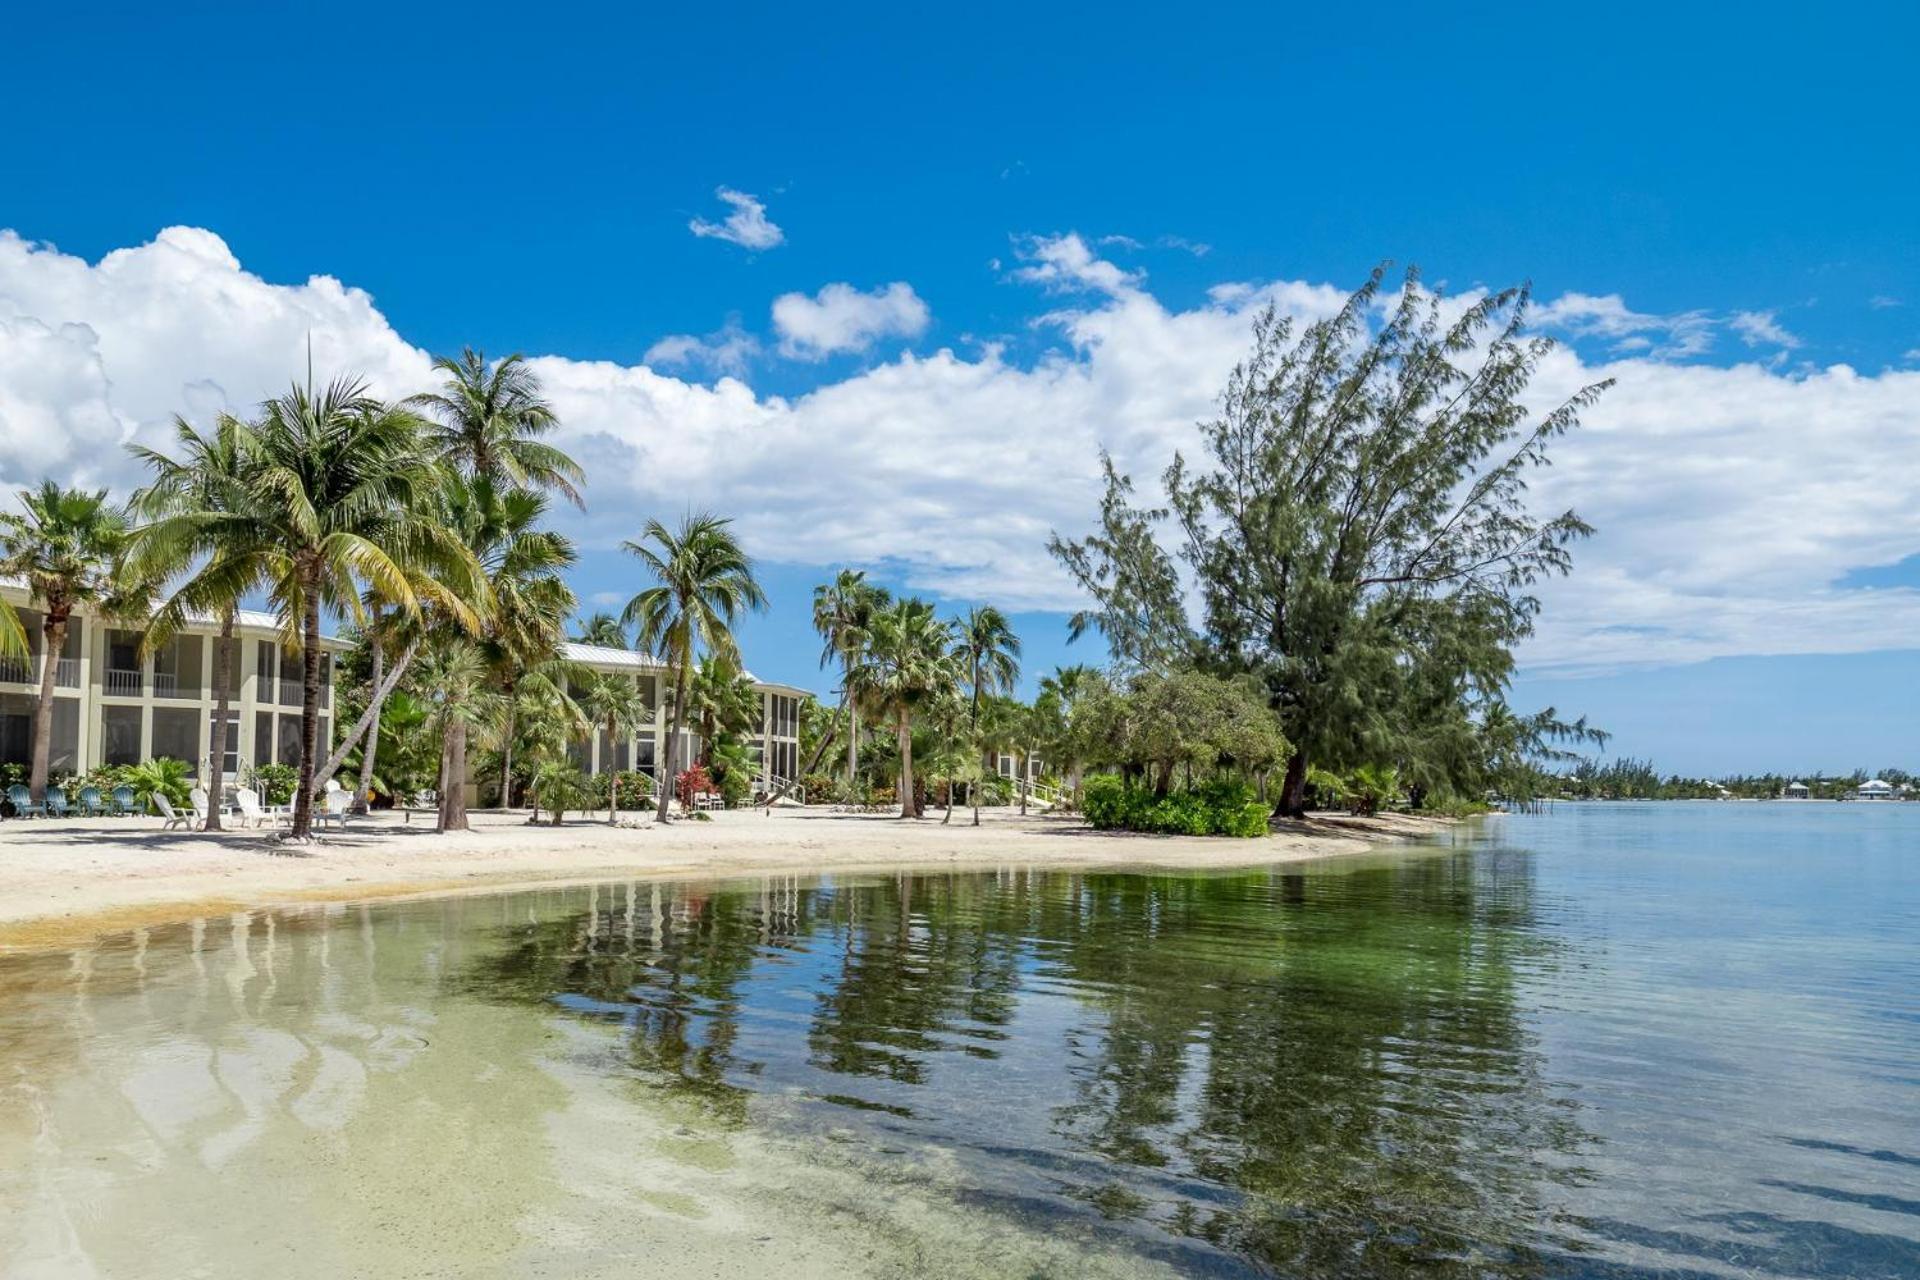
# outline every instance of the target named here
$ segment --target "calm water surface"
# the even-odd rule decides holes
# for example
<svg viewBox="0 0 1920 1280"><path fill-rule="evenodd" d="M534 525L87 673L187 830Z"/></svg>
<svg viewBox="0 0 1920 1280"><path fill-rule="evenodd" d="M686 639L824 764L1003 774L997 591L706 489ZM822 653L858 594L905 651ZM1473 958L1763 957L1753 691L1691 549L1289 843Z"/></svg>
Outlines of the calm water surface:
<svg viewBox="0 0 1920 1280"><path fill-rule="evenodd" d="M1437 847L1329 864L1182 875L1021 871L713 884L645 884L207 919L120 936L80 952L0 958L0 1275L25 1276L1262 1275L1313 1277L1920 1277L1920 805L1578 805L1480 824Z"/></svg>

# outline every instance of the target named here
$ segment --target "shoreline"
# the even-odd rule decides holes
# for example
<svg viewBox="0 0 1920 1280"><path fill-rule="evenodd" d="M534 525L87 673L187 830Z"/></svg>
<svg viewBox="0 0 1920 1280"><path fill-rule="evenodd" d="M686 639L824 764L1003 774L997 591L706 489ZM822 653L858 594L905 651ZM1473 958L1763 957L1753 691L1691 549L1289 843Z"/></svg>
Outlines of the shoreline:
<svg viewBox="0 0 1920 1280"><path fill-rule="evenodd" d="M645 816L621 826L575 818L559 827L529 825L524 812L475 812L472 831L435 836L427 822L382 812L295 853L277 849L269 832L163 833L153 818L0 821L0 954L82 943L107 933L210 914L344 902L387 901L623 880L702 879L1007 866L1182 870L1276 864L1371 852L1447 830L1453 819L1390 814L1368 819L1321 813L1255 840L1095 832L1074 817L985 809L978 829L963 810L945 827L935 818L907 824L889 816L836 814L817 807L720 812L707 822L681 820L662 828Z"/></svg>

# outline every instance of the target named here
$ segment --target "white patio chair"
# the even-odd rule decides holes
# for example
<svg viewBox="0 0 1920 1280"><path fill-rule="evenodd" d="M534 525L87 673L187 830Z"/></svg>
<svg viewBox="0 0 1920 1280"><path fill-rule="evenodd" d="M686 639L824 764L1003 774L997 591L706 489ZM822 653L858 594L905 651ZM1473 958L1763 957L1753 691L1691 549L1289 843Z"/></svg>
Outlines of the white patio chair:
<svg viewBox="0 0 1920 1280"><path fill-rule="evenodd" d="M155 791L152 796L153 803L163 820L163 831L176 827L187 828L189 821L189 816L176 813L166 795ZM204 810L200 815L204 822Z"/></svg>
<svg viewBox="0 0 1920 1280"><path fill-rule="evenodd" d="M338 828L344 829L348 817L351 804L351 795L335 785L331 785L324 791L322 807L314 815L314 822L323 826L330 821Z"/></svg>
<svg viewBox="0 0 1920 1280"><path fill-rule="evenodd" d="M265 825L270 816L262 807L257 793L249 788L240 788L235 791L234 795L238 810L237 821L257 827Z"/></svg>

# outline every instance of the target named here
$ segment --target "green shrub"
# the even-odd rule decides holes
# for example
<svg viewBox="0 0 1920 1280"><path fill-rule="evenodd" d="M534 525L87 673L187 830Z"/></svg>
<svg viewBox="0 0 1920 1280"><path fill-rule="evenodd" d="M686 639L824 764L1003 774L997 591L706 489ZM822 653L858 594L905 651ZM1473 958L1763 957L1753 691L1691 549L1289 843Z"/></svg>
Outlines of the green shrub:
<svg viewBox="0 0 1920 1280"><path fill-rule="evenodd" d="M718 787L724 803L728 809L744 808L751 804L753 793L752 781L745 769L731 768L718 781Z"/></svg>
<svg viewBox="0 0 1920 1280"><path fill-rule="evenodd" d="M1250 786L1239 782L1217 781L1157 798L1148 789L1130 786L1118 777L1104 775L1086 779L1083 811L1090 824L1099 829L1126 830L1158 834L1213 835L1253 838L1267 834L1267 811Z"/></svg>
<svg viewBox="0 0 1920 1280"><path fill-rule="evenodd" d="M262 803L272 805L283 805L292 802L298 779L297 770L293 765L270 763L254 767L247 775L249 787L259 793Z"/></svg>

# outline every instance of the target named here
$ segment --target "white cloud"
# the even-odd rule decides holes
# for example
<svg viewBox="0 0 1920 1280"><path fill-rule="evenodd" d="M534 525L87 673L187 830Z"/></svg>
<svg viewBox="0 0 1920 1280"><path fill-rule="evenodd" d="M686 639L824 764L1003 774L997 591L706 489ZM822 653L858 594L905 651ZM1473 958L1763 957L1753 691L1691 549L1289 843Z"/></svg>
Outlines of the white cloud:
<svg viewBox="0 0 1920 1280"><path fill-rule="evenodd" d="M1749 347L1769 345L1789 350L1798 348L1801 344L1800 339L1783 328L1777 321L1777 312L1770 311L1739 311L1734 313L1728 323Z"/></svg>
<svg viewBox="0 0 1920 1280"><path fill-rule="evenodd" d="M1869 299L1869 306L1876 310L1902 307L1903 303L1901 299L1887 295L1875 295Z"/></svg>
<svg viewBox="0 0 1920 1280"><path fill-rule="evenodd" d="M1055 292L1092 291L1116 296L1134 290L1144 279L1143 273L1125 271L1110 261L1098 257L1083 237L1069 232L1062 235L1019 238L1015 243L1015 253L1026 265L1014 269L1010 275L1017 281L1036 284Z"/></svg>
<svg viewBox="0 0 1920 1280"><path fill-rule="evenodd" d="M784 231L767 217L764 204L753 195L722 186L715 191L719 199L731 206L731 211L719 224L697 216L689 221L689 230L697 237L718 239L756 250L770 249L784 243Z"/></svg>
<svg viewBox="0 0 1920 1280"><path fill-rule="evenodd" d="M731 317L722 328L706 335L675 334L658 340L643 354L643 362L648 365L672 368L705 369L736 376L743 375L750 363L763 352L759 339L742 328L737 317Z"/></svg>
<svg viewBox="0 0 1920 1280"><path fill-rule="evenodd" d="M1615 352L1643 352L1659 358L1685 358L1705 354L1713 346L1712 321L1704 311L1690 311L1667 316L1633 311L1618 294L1599 295L1571 292L1533 308L1531 322L1540 328L1558 330L1574 336L1610 339Z"/></svg>
<svg viewBox="0 0 1920 1280"><path fill-rule="evenodd" d="M1259 282L1217 289L1204 303L1175 311L1070 238L1028 245L1043 289L1073 285L1086 295L1041 323L1054 349L1027 366L991 346L976 354L906 354L792 397L761 395L735 376L704 385L651 367L543 356L534 362L565 422L562 441L587 467L589 515L558 514L588 545L610 545L646 516L705 506L735 514L752 551L769 559L815 565L884 563L916 587L1022 607L1071 608L1075 595L1042 548L1048 529L1087 530L1098 502L1097 449L1103 445L1149 486L1174 448L1191 448L1230 365L1244 354L1252 312L1269 301L1303 318L1327 313L1345 294L1327 283ZM1920 494L1900 460L1920 449L1920 370L1862 374L1843 366L1790 375L1752 362L1726 368L1624 352L1599 364L1563 348L1541 363L1536 408L1602 376L1619 380L1535 482L1543 506L1576 506L1600 531L1578 551L1575 577L1546 587L1547 611L1526 660L1573 670L1728 655L1909 647L1920 628L1920 591L1834 587L1850 568L1895 562L1920 550ZM139 475L116 447L127 436L156 439L173 413L249 407L303 370L309 331L319 372L364 369L386 395L430 384L427 354L399 339L365 294L325 277L275 286L247 273L210 233L177 229L92 264L0 233L0 482L11 488L51 475L126 485ZM1664 343L1672 328L1641 328L1630 306L1605 301L1562 313Z"/></svg>
<svg viewBox="0 0 1920 1280"><path fill-rule="evenodd" d="M782 295L772 304L771 315L782 353L793 358L815 360L837 353L866 351L879 340L891 337L915 337L926 331L931 319L929 307L906 282L895 282L865 293L846 283L828 284L811 297L797 292Z"/></svg>

